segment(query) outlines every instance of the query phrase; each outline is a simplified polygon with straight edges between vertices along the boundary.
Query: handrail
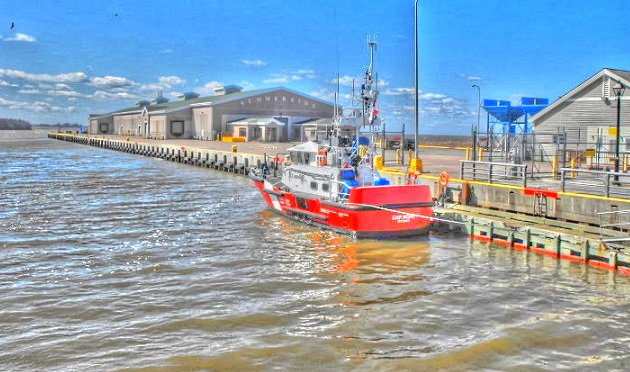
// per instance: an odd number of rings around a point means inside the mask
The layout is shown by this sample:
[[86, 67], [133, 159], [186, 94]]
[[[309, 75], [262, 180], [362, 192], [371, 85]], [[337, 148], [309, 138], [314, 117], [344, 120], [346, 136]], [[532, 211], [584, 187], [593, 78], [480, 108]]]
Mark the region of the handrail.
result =
[[[596, 212], [599, 218], [600, 238], [604, 242], [621, 242], [630, 241], [630, 237], [614, 237], [603, 239], [603, 228], [630, 228], [630, 210], [617, 210], [619, 211], [614, 211]], [[602, 217], [609, 217], [610, 223], [602, 223]], [[626, 221], [619, 221], [619, 216], [626, 216]]]
[[617, 196], [627, 196], [628, 191], [620, 186], [626, 185], [630, 185], [630, 174], [621, 172], [615, 172], [596, 170], [591, 170], [567, 168], [560, 168], [561, 184], [561, 191], [566, 192], [569, 185], [576, 185], [583, 189], [584, 187], [593, 189], [595, 195], [602, 195], [606, 197]]
[[460, 179], [465, 180], [469, 180], [482, 181], [490, 183], [507, 184], [515, 184], [527, 187], [527, 165], [510, 163], [487, 162], [460, 160]]

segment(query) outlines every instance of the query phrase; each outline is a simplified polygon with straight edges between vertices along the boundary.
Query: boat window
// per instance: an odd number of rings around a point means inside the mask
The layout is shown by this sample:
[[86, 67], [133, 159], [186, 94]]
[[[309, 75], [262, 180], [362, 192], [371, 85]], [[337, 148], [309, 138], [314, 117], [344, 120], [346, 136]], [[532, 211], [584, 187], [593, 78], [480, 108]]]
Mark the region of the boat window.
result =
[[318, 191], [318, 183], [314, 181], [313, 180], [310, 184], [311, 189], [316, 191], [317, 189]]
[[329, 184], [324, 183], [323, 185], [322, 183], [322, 190], [326, 192], [330, 191], [329, 190]]
[[299, 164], [303, 163], [303, 157], [301, 152], [297, 152], [297, 163]]
[[304, 153], [304, 160], [307, 165], [309, 162], [309, 157], [310, 159], [309, 153]]

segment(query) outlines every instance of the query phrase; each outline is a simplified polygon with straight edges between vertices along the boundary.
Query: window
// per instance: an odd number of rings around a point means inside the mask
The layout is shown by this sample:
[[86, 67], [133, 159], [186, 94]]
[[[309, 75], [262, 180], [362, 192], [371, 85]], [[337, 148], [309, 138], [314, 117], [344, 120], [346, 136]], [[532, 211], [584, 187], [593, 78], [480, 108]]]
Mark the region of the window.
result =
[[311, 189], [317, 191], [318, 189], [318, 183], [314, 181], [311, 181], [310, 186]]
[[322, 190], [326, 192], [330, 191], [329, 190], [329, 184], [324, 183], [323, 185], [322, 183]]
[[565, 142], [565, 134], [563, 133], [559, 133], [561, 134], [554, 134], [553, 137], [553, 142], [556, 144], [564, 144]]
[[239, 137], [244, 137], [242, 138], [246, 137], [246, 128], [241, 128], [243, 127], [239, 128]]

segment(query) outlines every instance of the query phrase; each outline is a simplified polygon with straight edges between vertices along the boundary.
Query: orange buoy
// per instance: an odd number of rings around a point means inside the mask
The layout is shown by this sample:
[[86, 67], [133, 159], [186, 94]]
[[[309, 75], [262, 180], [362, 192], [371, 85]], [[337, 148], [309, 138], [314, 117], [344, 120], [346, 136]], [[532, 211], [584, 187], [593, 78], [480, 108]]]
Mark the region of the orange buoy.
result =
[[440, 185], [444, 187], [447, 185], [448, 185], [450, 176], [448, 172], [444, 171], [440, 173], [439, 180]]

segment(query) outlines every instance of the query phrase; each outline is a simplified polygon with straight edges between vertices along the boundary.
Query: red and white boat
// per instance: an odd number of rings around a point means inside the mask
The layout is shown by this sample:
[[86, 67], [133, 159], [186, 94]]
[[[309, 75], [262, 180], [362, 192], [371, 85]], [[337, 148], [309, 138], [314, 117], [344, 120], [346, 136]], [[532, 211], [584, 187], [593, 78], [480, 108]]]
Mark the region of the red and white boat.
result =
[[[283, 215], [301, 222], [361, 238], [398, 238], [426, 234], [433, 219], [433, 200], [428, 186], [419, 184], [393, 185], [385, 178], [381, 176], [374, 165], [375, 150], [373, 144], [374, 134], [381, 125], [375, 103], [379, 92], [373, 88], [373, 55], [375, 43], [370, 42], [370, 67], [366, 70], [360, 98], [362, 108], [354, 111], [352, 117], [343, 117], [335, 121], [335, 128], [325, 141], [310, 141], [287, 149], [289, 154], [279, 171], [271, 175], [265, 163], [262, 169], [253, 168], [249, 174], [269, 207]], [[341, 127], [352, 128], [356, 140], [350, 145], [340, 135]], [[368, 139], [359, 131], [366, 127], [372, 138]]]

